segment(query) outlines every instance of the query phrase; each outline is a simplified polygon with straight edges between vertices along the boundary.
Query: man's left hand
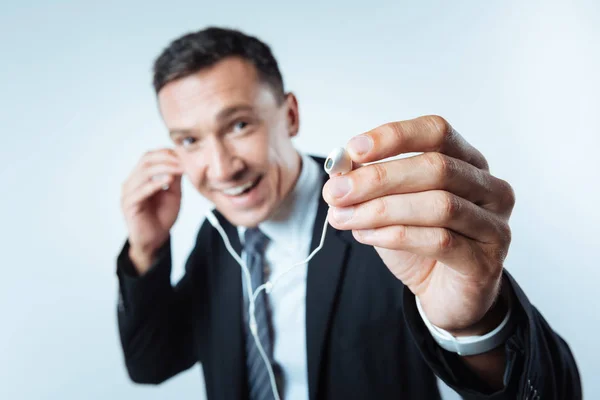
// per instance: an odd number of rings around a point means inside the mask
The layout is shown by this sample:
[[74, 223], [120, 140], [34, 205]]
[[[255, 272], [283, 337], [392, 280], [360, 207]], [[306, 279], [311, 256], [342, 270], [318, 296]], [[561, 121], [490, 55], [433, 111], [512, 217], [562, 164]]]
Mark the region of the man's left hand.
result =
[[[475, 329], [489, 312], [499, 294], [504, 260], [507, 254], [511, 238], [508, 221], [514, 206], [514, 193], [509, 183], [490, 175], [487, 161], [480, 152], [465, 141], [442, 117], [427, 116], [411, 120], [386, 124], [353, 138], [348, 144], [347, 149], [356, 166], [367, 163], [345, 175], [331, 177], [323, 189], [323, 197], [331, 206], [328, 217], [330, 224], [337, 229], [352, 230], [355, 239], [363, 244], [373, 245], [387, 267], [419, 298], [424, 311], [432, 324], [456, 334], [482, 334]], [[390, 157], [413, 152], [422, 153], [411, 157], [382, 161]]]

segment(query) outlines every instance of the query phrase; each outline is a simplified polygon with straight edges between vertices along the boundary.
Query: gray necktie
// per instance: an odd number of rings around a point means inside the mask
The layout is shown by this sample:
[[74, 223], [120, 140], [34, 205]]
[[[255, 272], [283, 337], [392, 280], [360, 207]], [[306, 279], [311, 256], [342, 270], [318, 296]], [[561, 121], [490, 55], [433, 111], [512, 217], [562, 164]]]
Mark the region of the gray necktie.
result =
[[[257, 347], [253, 335], [246, 326], [246, 359], [248, 375], [248, 383], [250, 400], [273, 400], [274, 398], [266, 365]], [[252, 292], [265, 281], [264, 266], [264, 252], [268, 239], [258, 228], [246, 229], [244, 247], [246, 255], [246, 262], [251, 276]], [[257, 327], [257, 335], [266, 354], [273, 368], [280, 394], [281, 392], [280, 381], [281, 373], [278, 366], [273, 363], [273, 333], [267, 296], [263, 289], [255, 300], [255, 315]]]

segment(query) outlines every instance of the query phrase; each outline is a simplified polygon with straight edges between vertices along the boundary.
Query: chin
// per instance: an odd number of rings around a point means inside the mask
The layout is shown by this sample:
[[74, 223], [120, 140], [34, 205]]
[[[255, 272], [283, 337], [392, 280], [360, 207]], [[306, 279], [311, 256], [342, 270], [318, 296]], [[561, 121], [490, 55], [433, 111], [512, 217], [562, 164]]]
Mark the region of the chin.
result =
[[236, 226], [255, 227], [262, 222], [266, 220], [270, 216], [273, 207], [269, 205], [264, 205], [260, 207], [250, 210], [220, 210], [217, 206], [217, 210], [232, 224]]

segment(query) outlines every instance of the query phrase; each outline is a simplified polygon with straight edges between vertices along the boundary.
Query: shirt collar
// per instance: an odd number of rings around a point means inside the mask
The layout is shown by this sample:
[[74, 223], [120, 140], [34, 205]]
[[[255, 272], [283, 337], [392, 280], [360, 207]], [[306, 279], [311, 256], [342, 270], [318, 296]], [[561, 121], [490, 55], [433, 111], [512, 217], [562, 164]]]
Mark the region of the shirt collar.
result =
[[[321, 181], [318, 163], [309, 156], [300, 153], [302, 161], [301, 172], [293, 189], [284, 200], [278, 210], [268, 219], [260, 223], [259, 227], [275, 245], [288, 249], [295, 253], [309, 247], [312, 239], [312, 232], [318, 204], [318, 200], [321, 190]], [[238, 231], [242, 244], [246, 227], [238, 227]]]

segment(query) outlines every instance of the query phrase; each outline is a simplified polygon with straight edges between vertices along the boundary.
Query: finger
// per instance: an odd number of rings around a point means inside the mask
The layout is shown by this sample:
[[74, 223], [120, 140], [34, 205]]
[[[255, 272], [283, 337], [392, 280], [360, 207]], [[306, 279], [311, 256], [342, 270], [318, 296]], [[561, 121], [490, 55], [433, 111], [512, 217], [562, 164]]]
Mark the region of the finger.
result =
[[332, 207], [329, 211], [331, 225], [338, 229], [347, 230], [370, 229], [394, 225], [408, 225], [415, 226], [448, 228], [478, 242], [487, 243], [496, 243], [506, 240], [509, 234], [508, 229], [508, 224], [492, 212], [485, 210], [462, 198], [445, 191], [436, 190], [424, 192], [385, 196], [377, 198], [355, 206], [345, 207]]
[[159, 180], [165, 182], [166, 178], [166, 182], [161, 186], [162, 191], [168, 191], [174, 193], [181, 193], [181, 184], [182, 174], [176, 174], [170, 175], [171, 179], [168, 179], [169, 174], [164, 174], [162, 175], [155, 175], [150, 179], [154, 181]]
[[122, 192], [125, 193], [138, 188], [143, 182], [140, 176], [144, 176], [146, 170], [151, 167], [158, 164], [170, 165], [183, 171], [183, 167], [176, 154], [172, 149], [165, 148], [146, 152], [139, 160], [138, 162], [122, 185]]
[[134, 169], [134, 171], [142, 171], [154, 165], [159, 164], [165, 164], [174, 166], [182, 168], [183, 167], [178, 157], [174, 151], [170, 149], [160, 149], [147, 152], [141, 157], [138, 163]]
[[184, 172], [181, 167], [162, 163], [164, 164], [155, 164], [141, 170], [137, 170], [135, 174], [133, 174], [125, 189], [125, 194], [138, 190], [141, 186], [145, 185], [148, 181], [153, 180], [160, 179], [161, 176], [166, 175], [170, 175], [181, 176]]
[[387, 249], [406, 251], [421, 256], [434, 259], [453, 267], [457, 271], [466, 274], [472, 274], [475, 263], [473, 263], [473, 256], [479, 254], [474, 244], [464, 237], [448, 229], [435, 227], [421, 227], [397, 225], [374, 229], [364, 230], [356, 230], [352, 232], [355, 239], [361, 243]]
[[348, 143], [347, 149], [354, 162], [365, 163], [378, 161], [404, 153], [417, 152], [439, 152], [464, 161], [478, 168], [489, 170], [488, 163], [481, 153], [467, 142], [446, 120], [438, 116], [427, 116], [409, 120], [389, 123], [378, 127], [370, 131], [352, 138]]
[[[181, 183], [182, 175], [178, 174], [176, 175], [172, 175], [172, 181], [170, 182], [164, 183], [161, 188], [164, 191], [170, 192], [172, 193], [181, 194]], [[157, 179], [159, 179], [163, 176], [158, 176]]]
[[170, 175], [163, 175], [160, 179], [152, 180], [147, 182], [137, 190], [131, 193], [123, 198], [122, 205], [124, 210], [129, 210], [132, 208], [138, 207], [145, 201], [157, 193], [164, 189], [165, 185], [169, 185], [167, 190], [178, 190], [176, 185], [177, 181], [175, 177]]
[[442, 190], [450, 192], [475, 204], [492, 211], [503, 213], [514, 206], [514, 193], [508, 183], [493, 176], [488, 172], [477, 168], [463, 161], [438, 153], [431, 152], [407, 158], [372, 164], [361, 167], [341, 176], [334, 176], [325, 183], [323, 190], [323, 195], [326, 202], [335, 207], [344, 207], [360, 203], [387, 195], [411, 193], [433, 190]]

